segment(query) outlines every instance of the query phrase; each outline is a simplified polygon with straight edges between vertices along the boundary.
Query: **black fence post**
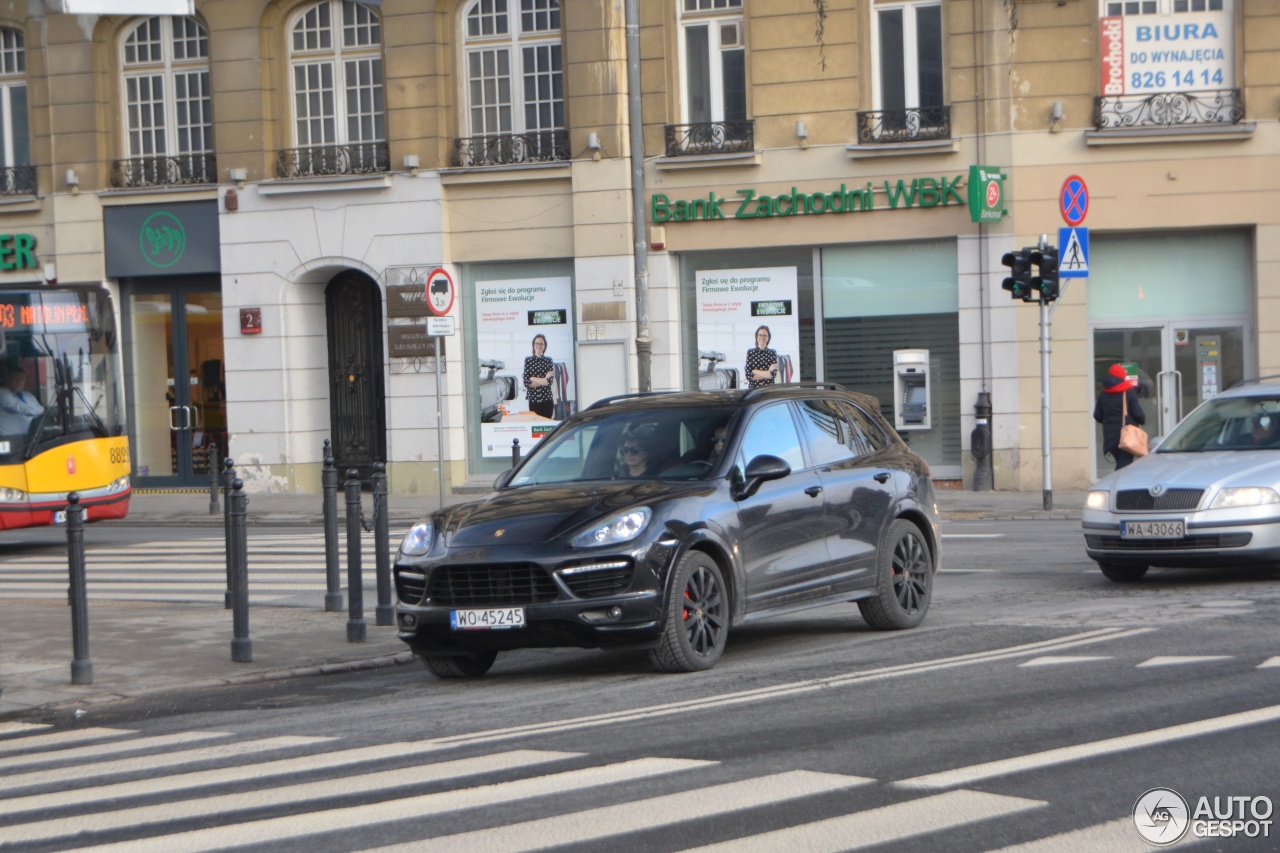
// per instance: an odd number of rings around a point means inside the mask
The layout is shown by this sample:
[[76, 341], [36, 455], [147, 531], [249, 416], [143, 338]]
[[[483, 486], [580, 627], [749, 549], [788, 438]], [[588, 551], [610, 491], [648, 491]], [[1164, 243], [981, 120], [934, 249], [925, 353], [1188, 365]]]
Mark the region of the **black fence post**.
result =
[[337, 502], [338, 475], [329, 439], [325, 439], [323, 445], [322, 489], [323, 501], [323, 517], [325, 532], [326, 586], [324, 608], [326, 612], [339, 612], [344, 608], [341, 587], [339, 549], [339, 534]]
[[224, 549], [227, 556], [227, 584], [224, 596], [224, 609], [232, 609], [232, 591], [234, 579], [231, 572], [232, 560], [231, 554], [233, 545], [232, 534], [231, 503], [232, 484], [235, 477], [234, 459], [228, 456], [224, 461], [222, 475], [224, 498]]
[[513, 438], [512, 449], [511, 453], [512, 459], [511, 458], [512, 469], [518, 465], [520, 458], [520, 444], [518, 438]]
[[68, 494], [69, 505], [66, 511], [67, 521], [68, 559], [72, 618], [73, 660], [71, 664], [71, 683], [75, 685], [88, 685], [93, 683], [93, 666], [89, 651], [87, 594], [83, 536], [84, 526], [84, 508], [79, 505], [80, 497], [78, 491]]
[[220, 510], [219, 502], [218, 463], [217, 465], [219, 447], [215, 438], [208, 449], [207, 464], [209, 479], [210, 496], [209, 515], [216, 515]]
[[373, 467], [372, 484], [373, 499], [377, 604], [375, 610], [375, 625], [380, 626], [390, 626], [395, 624], [394, 609], [391, 599], [391, 576], [389, 546], [388, 488], [384, 462], [375, 462]]
[[361, 559], [361, 538], [362, 534], [361, 515], [361, 484], [358, 478], [359, 472], [355, 469], [349, 469], [344, 487], [346, 503], [349, 618], [347, 624], [347, 641], [353, 643], [364, 642], [366, 638], [366, 625], [363, 612], [363, 589]]
[[233, 579], [232, 587], [233, 615], [233, 638], [231, 644], [231, 657], [233, 662], [252, 662], [252, 642], [249, 636], [249, 610], [246, 519], [248, 498], [242, 491], [243, 481], [237, 477], [233, 482], [230, 500], [231, 533], [232, 545], [228, 552], [229, 561], [228, 567]]

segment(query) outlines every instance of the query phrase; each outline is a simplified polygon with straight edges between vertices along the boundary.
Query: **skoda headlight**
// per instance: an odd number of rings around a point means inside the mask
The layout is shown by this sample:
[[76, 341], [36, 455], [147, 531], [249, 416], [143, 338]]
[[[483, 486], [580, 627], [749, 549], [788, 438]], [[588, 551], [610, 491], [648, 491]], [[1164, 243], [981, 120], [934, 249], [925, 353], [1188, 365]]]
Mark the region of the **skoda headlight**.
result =
[[400, 546], [400, 554], [406, 556], [424, 556], [431, 550], [434, 538], [434, 527], [430, 521], [423, 521], [414, 525], [404, 538]]
[[18, 489], [7, 487], [0, 487], [0, 503], [28, 503], [28, 493]]
[[572, 545], [576, 547], [596, 547], [626, 542], [640, 535], [648, 524], [652, 514], [650, 508], [638, 508], [609, 518], [587, 529], [573, 539]]
[[1087, 492], [1085, 503], [1086, 508], [1096, 510], [1107, 510], [1109, 505], [1109, 493], [1106, 491], [1098, 491], [1096, 490]]
[[1274, 489], [1266, 487], [1242, 487], [1221, 489], [1211, 504], [1210, 509], [1235, 508], [1280, 503], [1280, 497]]

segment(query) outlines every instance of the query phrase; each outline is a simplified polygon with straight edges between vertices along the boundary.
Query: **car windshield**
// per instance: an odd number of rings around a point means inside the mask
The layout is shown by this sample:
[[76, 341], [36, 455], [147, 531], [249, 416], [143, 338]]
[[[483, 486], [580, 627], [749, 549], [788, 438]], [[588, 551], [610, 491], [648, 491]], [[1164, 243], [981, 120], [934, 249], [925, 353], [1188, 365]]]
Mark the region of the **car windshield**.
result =
[[510, 486], [618, 479], [694, 481], [707, 478], [715, 469], [724, 449], [722, 438], [735, 411], [729, 407], [704, 406], [658, 407], [620, 411], [587, 412], [564, 424], [536, 446], [510, 482]]
[[1229, 397], [1214, 399], [1199, 407], [1180, 423], [1160, 445], [1157, 452], [1203, 452], [1221, 450], [1257, 450], [1280, 449], [1280, 397]]

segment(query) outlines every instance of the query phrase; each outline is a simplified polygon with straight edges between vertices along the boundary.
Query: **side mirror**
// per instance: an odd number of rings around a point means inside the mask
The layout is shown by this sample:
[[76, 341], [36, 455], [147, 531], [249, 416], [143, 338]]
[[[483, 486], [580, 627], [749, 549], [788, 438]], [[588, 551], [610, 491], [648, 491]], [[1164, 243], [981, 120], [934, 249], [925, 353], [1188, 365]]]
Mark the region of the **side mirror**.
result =
[[504, 471], [496, 477], [493, 486], [494, 490], [497, 491], [502, 490], [510, 481], [515, 470], [513, 467]]
[[735, 498], [744, 499], [756, 493], [761, 485], [767, 481], [780, 479], [789, 475], [791, 470], [788, 464], [782, 459], [776, 456], [766, 454], [755, 457], [747, 463], [743, 482], [737, 487]]

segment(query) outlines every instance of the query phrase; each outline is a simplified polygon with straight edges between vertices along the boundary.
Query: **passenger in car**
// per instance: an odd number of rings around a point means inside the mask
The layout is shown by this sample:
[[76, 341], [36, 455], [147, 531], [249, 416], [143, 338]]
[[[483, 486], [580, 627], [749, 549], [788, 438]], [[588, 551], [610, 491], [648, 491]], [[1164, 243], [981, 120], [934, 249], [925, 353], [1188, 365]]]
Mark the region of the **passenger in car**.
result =
[[1259, 447], [1276, 447], [1280, 438], [1280, 415], [1263, 414], [1255, 417], [1254, 416], [1251, 435], [1253, 445]]

